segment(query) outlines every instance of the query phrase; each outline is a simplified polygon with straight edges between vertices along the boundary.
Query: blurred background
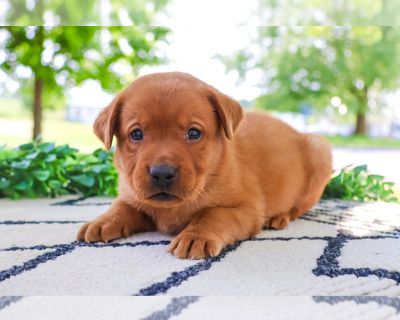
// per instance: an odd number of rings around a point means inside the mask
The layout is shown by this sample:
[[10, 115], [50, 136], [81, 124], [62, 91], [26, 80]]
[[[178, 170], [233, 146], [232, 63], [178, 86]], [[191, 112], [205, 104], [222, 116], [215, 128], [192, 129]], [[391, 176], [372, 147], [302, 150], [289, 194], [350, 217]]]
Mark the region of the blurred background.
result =
[[[328, 137], [334, 146], [335, 167], [340, 168], [349, 164], [368, 164], [370, 170], [400, 184], [400, 66], [400, 19], [396, 19], [400, 6], [396, 1], [374, 0], [323, 1], [319, 0], [258, 0], [236, 1], [134, 0], [67, 0], [0, 0], [0, 66], [0, 145], [14, 147], [35, 139], [64, 143], [88, 153], [102, 146], [92, 132], [91, 125], [97, 115], [112, 99], [114, 94], [139, 75], [162, 71], [181, 71], [191, 73], [240, 101], [243, 107], [265, 109], [303, 132], [318, 132]], [[43, 25], [34, 27], [27, 27], [22, 25]]]

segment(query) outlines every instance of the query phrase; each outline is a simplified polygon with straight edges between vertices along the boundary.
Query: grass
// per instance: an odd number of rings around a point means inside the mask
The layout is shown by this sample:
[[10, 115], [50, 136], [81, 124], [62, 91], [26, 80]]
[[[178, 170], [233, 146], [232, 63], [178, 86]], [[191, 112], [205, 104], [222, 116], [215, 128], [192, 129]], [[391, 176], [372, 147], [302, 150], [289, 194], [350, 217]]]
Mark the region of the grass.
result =
[[[62, 144], [68, 144], [84, 152], [90, 152], [103, 146], [94, 134], [92, 130], [92, 126], [88, 124], [75, 123], [57, 119], [46, 119], [43, 124], [43, 141], [48, 141], [55, 142], [57, 145]], [[14, 147], [31, 141], [31, 137], [32, 126], [30, 120], [22, 120], [8, 119], [6, 120], [0, 119], [0, 145], [4, 144], [9, 147]]]
[[12, 118], [17, 119], [15, 118], [20, 118], [21, 116], [28, 117], [29, 114], [27, 110], [22, 107], [22, 103], [20, 100], [13, 98], [0, 98], [0, 119], [4, 119], [7, 118], [7, 119]]
[[334, 146], [338, 147], [361, 148], [400, 148], [400, 139], [385, 137], [377, 138], [373, 138], [365, 136], [341, 136], [338, 135], [334, 136], [326, 136]]
[[[92, 151], [97, 148], [101, 147], [100, 141], [95, 137], [90, 124], [85, 124], [65, 121], [60, 113], [48, 112], [45, 117], [43, 124], [43, 140], [56, 142], [58, 144], [67, 143], [83, 151]], [[5, 144], [9, 147], [15, 147], [21, 144], [29, 142], [31, 138], [32, 124], [31, 120], [27, 116], [20, 118], [13, 117], [7, 118], [0, 117], [0, 145]], [[339, 136], [329, 136], [327, 137], [335, 147], [362, 148], [400, 148], [400, 139], [388, 138], [369, 138], [362, 136], [349, 137]]]
[[[85, 152], [90, 152], [102, 146], [100, 142], [95, 136], [92, 131], [92, 126], [88, 124], [69, 122], [65, 121], [65, 115], [63, 111], [46, 111], [44, 115], [43, 128], [43, 140], [56, 142], [56, 144], [67, 143]], [[13, 99], [0, 98], [0, 145], [5, 144], [9, 147], [15, 147], [21, 144], [29, 142], [31, 138], [32, 125], [30, 112], [21, 106], [21, 100]], [[364, 148], [400, 148], [400, 139], [390, 138], [370, 138], [366, 136], [342, 136], [336, 135], [327, 137], [335, 147]]]
[[[65, 113], [62, 111], [45, 111], [42, 125], [43, 129], [42, 137], [44, 141], [48, 141], [55, 142], [57, 145], [66, 143], [84, 152], [88, 153], [103, 146], [94, 134], [92, 129], [92, 125], [65, 121]], [[12, 148], [31, 141], [32, 129], [32, 121], [29, 111], [21, 107], [21, 104], [11, 99], [0, 99], [0, 145], [5, 145]]]

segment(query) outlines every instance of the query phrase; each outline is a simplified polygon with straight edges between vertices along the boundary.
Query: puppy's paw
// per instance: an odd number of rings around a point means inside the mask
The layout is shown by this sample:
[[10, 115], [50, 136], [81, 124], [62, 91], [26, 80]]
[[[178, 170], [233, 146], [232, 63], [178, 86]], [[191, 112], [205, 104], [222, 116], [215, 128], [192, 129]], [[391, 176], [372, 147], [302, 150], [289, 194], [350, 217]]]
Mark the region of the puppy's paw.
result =
[[279, 215], [271, 218], [269, 222], [269, 228], [275, 229], [278, 230], [285, 229], [288, 225], [290, 221], [290, 219], [289, 215]]
[[217, 256], [221, 251], [224, 245], [224, 243], [216, 237], [204, 236], [189, 232], [184, 231], [176, 236], [171, 242], [169, 249], [169, 251], [177, 257], [183, 259], [202, 259]]
[[128, 237], [130, 234], [130, 226], [125, 224], [123, 220], [117, 219], [115, 217], [102, 216], [98, 217], [98, 218], [83, 225], [80, 229], [77, 236], [77, 240], [81, 241], [92, 242], [102, 241], [105, 242], [116, 239], [124, 237]]

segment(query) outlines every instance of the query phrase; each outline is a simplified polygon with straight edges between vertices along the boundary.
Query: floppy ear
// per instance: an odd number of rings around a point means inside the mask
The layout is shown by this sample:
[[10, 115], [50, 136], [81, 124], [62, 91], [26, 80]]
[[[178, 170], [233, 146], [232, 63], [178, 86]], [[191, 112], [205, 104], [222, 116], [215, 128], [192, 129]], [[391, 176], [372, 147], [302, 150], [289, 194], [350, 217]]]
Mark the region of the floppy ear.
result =
[[208, 94], [207, 97], [209, 101], [217, 113], [220, 120], [226, 136], [229, 140], [232, 138], [235, 131], [238, 126], [244, 115], [243, 109], [238, 102], [226, 95], [211, 87], [211, 89]]
[[112, 103], [108, 106], [99, 114], [94, 123], [93, 129], [98, 138], [103, 142], [107, 151], [111, 149], [113, 137], [116, 130], [117, 125], [122, 103], [122, 99], [118, 96], [112, 101]]

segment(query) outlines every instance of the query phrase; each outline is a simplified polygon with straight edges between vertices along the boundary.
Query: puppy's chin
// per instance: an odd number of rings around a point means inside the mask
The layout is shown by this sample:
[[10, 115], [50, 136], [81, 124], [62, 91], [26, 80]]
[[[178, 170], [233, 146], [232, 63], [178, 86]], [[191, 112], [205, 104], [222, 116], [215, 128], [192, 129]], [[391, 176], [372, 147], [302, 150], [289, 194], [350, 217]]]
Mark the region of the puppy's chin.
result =
[[150, 196], [146, 197], [142, 200], [142, 202], [153, 207], [164, 208], [172, 208], [181, 205], [184, 201], [185, 199], [177, 196], [173, 194], [165, 192], [158, 192], [160, 193], [155, 193]]
[[155, 208], [171, 208], [179, 206], [185, 201], [185, 197], [178, 196], [171, 192], [153, 191], [146, 190], [143, 188], [135, 188], [131, 187], [132, 194], [137, 202], [141, 203], [142, 205], [149, 206]]
[[201, 191], [196, 189], [189, 192], [180, 192], [179, 196], [174, 193], [164, 192], [146, 193], [133, 191], [136, 197], [137, 201], [138, 201], [145, 205], [150, 206], [154, 208], [172, 208], [177, 207], [194, 202], [196, 201]]
[[170, 190], [155, 190], [146, 184], [138, 183], [132, 178], [130, 185], [131, 193], [134, 197], [136, 201], [146, 206], [149, 206], [155, 208], [171, 208], [183, 206], [192, 204], [197, 202], [204, 189], [205, 185], [205, 179], [201, 178], [191, 185], [186, 186], [182, 188], [174, 188]]

